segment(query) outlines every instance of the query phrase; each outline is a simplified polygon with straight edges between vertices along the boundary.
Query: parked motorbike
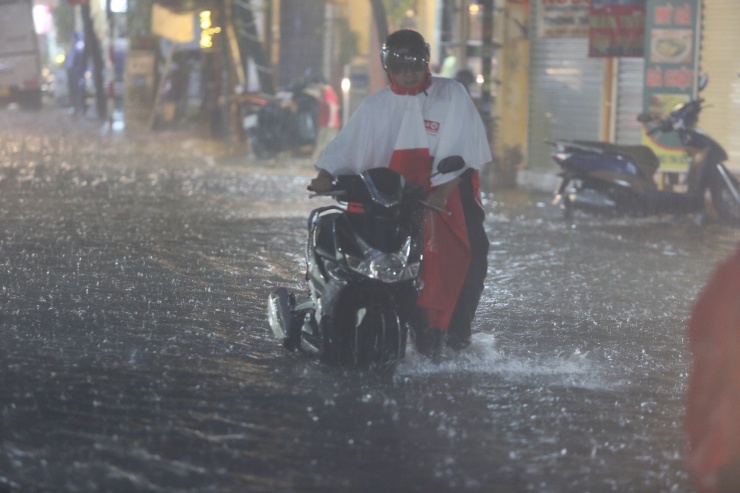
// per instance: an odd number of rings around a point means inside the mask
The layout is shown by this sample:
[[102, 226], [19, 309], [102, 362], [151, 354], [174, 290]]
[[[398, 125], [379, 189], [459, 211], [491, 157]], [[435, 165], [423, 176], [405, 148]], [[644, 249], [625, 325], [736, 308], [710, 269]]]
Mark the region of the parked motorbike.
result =
[[288, 97], [284, 99], [265, 95], [252, 95], [245, 97], [242, 106], [246, 115], [243, 120], [243, 127], [247, 134], [253, 151], [256, 157], [262, 159], [272, 158], [281, 152], [287, 151], [299, 156], [309, 156], [313, 153], [318, 135], [318, 94], [313, 94], [309, 87], [296, 87], [290, 92]]
[[[575, 209], [598, 214], [639, 217], [664, 214], [696, 214], [700, 221], [705, 217], [706, 191], [710, 192], [712, 205], [722, 221], [740, 226], [740, 188], [737, 180], [722, 163], [728, 158], [726, 151], [713, 139], [695, 127], [704, 102], [702, 98], [678, 104], [665, 118], [642, 113], [637, 119], [650, 128], [648, 134], [676, 132], [683, 148], [690, 160], [685, 192], [659, 190], [652, 178], [659, 166], [659, 160], [651, 148], [643, 145], [627, 146], [601, 142], [560, 140], [547, 142], [556, 148], [551, 156], [561, 169], [561, 182], [556, 191], [554, 203], [562, 208], [567, 219], [572, 219]], [[706, 87], [709, 78], [705, 74], [699, 81], [699, 91]]]
[[[408, 183], [401, 175], [388, 168], [374, 168], [355, 175], [339, 175], [331, 192], [315, 194], [335, 197], [339, 204], [317, 208], [309, 215], [306, 253], [308, 293], [301, 299], [284, 287], [276, 288], [268, 297], [268, 322], [275, 336], [290, 351], [299, 350], [311, 355], [318, 355], [322, 363], [346, 368], [392, 370], [405, 354], [410, 320], [415, 309], [423, 246], [423, 209], [427, 207], [444, 213], [448, 212], [424, 202], [425, 191], [422, 185]], [[441, 160], [436, 174], [453, 172], [464, 168], [464, 160], [457, 155]]]

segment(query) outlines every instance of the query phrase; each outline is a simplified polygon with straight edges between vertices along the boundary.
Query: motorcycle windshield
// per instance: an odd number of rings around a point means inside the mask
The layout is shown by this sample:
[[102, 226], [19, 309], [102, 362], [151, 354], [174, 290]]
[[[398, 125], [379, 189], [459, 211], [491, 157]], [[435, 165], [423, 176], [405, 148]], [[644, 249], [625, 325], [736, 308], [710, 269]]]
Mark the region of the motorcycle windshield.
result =
[[373, 168], [363, 172], [362, 176], [371, 200], [376, 204], [387, 208], [395, 206], [401, 203], [405, 183], [405, 179], [399, 174], [388, 168]]

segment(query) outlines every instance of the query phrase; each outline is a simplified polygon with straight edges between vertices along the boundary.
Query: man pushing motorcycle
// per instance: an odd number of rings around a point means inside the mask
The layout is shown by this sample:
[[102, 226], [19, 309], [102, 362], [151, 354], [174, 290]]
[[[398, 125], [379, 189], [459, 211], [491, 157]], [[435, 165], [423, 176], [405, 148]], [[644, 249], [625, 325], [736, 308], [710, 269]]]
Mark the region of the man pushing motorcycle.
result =
[[[403, 175], [407, 181], [424, 185], [427, 191], [426, 202], [448, 212], [442, 213], [428, 208], [424, 220], [424, 257], [416, 312], [412, 318], [412, 336], [418, 351], [435, 359], [440, 355], [443, 339], [452, 349], [462, 349], [470, 344], [472, 322], [480, 299], [487, 270], [488, 239], [483, 226], [484, 215], [479, 194], [479, 170], [491, 160], [490, 148], [482, 121], [465, 88], [455, 80], [432, 76], [429, 69], [430, 49], [422, 35], [415, 31], [404, 29], [390, 34], [381, 50], [381, 60], [389, 81], [388, 85], [365, 100], [314, 164], [319, 172], [307, 188], [318, 193], [331, 190], [335, 176], [378, 167], [388, 167]], [[467, 166], [458, 172], [431, 177], [441, 159], [454, 155], [462, 156]]]

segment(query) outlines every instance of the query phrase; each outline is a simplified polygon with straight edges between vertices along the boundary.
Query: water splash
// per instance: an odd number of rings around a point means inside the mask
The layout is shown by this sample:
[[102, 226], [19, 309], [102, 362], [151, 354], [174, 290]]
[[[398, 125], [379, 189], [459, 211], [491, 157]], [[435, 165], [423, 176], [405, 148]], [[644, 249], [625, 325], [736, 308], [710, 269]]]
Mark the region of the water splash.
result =
[[613, 383], [602, 377], [587, 353], [576, 350], [570, 355], [559, 354], [555, 355], [507, 355], [497, 347], [495, 335], [480, 333], [473, 336], [471, 345], [464, 350], [457, 352], [447, 348], [443, 350], [442, 361], [436, 365], [415, 351], [410, 344], [406, 359], [399, 367], [398, 372], [401, 377], [412, 376], [446, 375], [464, 373], [498, 376], [502, 379], [514, 383], [539, 381], [544, 384], [551, 385], [592, 389], [603, 389], [613, 387]]

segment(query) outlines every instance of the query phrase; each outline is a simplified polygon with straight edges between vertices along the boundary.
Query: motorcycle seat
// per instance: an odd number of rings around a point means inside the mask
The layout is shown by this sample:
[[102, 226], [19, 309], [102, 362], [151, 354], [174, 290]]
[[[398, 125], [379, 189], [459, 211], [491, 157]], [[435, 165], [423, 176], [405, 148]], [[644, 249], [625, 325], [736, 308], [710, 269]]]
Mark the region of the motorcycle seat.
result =
[[598, 149], [605, 153], [622, 155], [630, 159], [643, 173], [646, 177], [651, 178], [660, 165], [660, 161], [654, 152], [650, 147], [642, 145], [623, 145], [594, 141], [572, 141], [580, 146]]

